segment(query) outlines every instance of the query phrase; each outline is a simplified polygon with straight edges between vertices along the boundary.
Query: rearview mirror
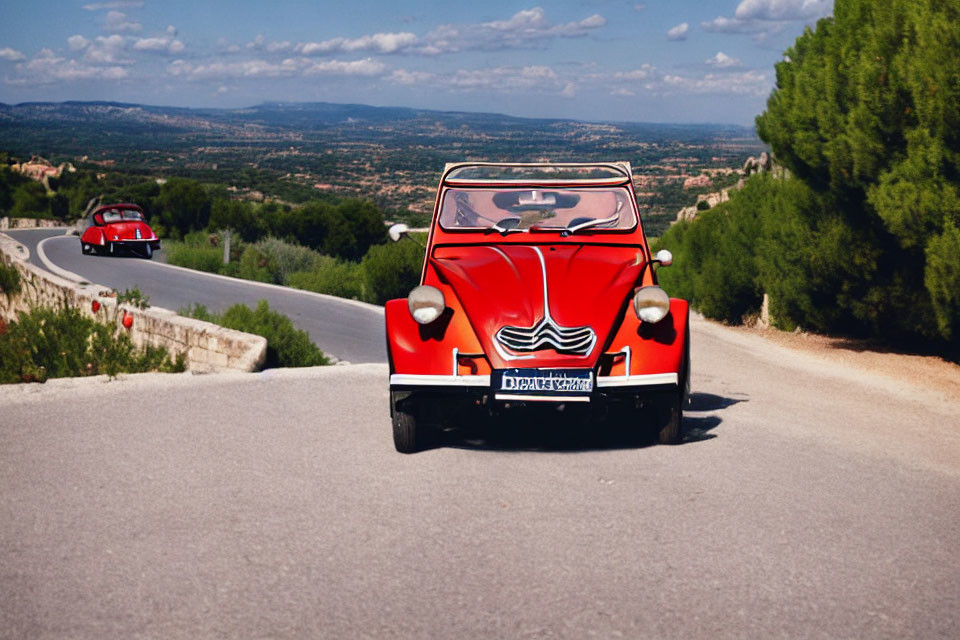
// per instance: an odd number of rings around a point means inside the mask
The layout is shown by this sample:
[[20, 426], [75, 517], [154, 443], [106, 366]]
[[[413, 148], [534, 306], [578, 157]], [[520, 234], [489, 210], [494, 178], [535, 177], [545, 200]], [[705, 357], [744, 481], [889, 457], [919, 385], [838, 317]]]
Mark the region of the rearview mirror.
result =
[[672, 254], [669, 250], [663, 249], [658, 251], [655, 257], [655, 260], [660, 263], [661, 266], [669, 266], [672, 264], [673, 258]]
[[397, 242], [405, 235], [409, 232], [409, 228], [407, 224], [399, 223], [391, 226], [388, 231], [388, 235], [393, 242]]

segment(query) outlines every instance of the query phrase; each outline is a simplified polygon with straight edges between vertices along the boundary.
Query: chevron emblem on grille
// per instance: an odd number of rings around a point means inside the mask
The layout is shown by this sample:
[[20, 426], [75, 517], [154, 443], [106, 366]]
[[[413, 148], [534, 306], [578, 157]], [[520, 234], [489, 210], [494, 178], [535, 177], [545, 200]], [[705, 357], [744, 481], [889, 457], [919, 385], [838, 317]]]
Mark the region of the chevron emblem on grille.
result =
[[[547, 279], [545, 262], [542, 253], [538, 247], [531, 247], [536, 253], [540, 261], [543, 277], [544, 318], [530, 328], [505, 326], [497, 331], [495, 338], [497, 344], [515, 353], [528, 353], [547, 348], [552, 348], [559, 352], [586, 356], [592, 349], [596, 341], [596, 334], [590, 326], [571, 328], [559, 326], [551, 317], [549, 305]], [[501, 355], [508, 360], [529, 358], [533, 356], [512, 356], [498, 348]]]

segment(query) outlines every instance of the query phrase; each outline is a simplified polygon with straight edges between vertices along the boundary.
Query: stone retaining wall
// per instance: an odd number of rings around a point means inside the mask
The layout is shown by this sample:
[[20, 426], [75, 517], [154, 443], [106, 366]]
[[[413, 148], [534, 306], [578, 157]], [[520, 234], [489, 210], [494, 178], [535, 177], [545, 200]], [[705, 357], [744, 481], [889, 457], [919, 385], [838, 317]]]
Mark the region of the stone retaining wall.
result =
[[[79, 309], [85, 314], [99, 321], [116, 325], [129, 333], [134, 343], [140, 345], [164, 346], [173, 355], [186, 354], [188, 371], [253, 371], [262, 366], [266, 356], [266, 338], [225, 328], [214, 324], [180, 316], [172, 311], [156, 307], [140, 309], [128, 304], [118, 304], [114, 294], [109, 288], [89, 283], [76, 283], [45, 271], [27, 262], [28, 252], [24, 247], [7, 235], [0, 233], [0, 260], [15, 267], [21, 274], [21, 293], [10, 298], [0, 293], [0, 317], [7, 321], [14, 320], [18, 312], [29, 310], [31, 306], [53, 306], [65, 303]], [[131, 314], [134, 322], [129, 329], [122, 328], [122, 320], [125, 314]], [[96, 299], [100, 304], [99, 311], [93, 312], [93, 303]]]
[[44, 228], [51, 228], [64, 226], [62, 222], [56, 220], [46, 219], [18, 218], [0, 217], [0, 230], [15, 229]]

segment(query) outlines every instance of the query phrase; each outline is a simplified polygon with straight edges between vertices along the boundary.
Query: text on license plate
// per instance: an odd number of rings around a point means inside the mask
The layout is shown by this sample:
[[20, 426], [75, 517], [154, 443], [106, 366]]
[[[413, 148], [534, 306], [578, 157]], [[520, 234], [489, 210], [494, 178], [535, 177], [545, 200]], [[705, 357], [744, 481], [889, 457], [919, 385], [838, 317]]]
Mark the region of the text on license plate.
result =
[[499, 383], [494, 387], [499, 391], [516, 393], [533, 394], [541, 393], [548, 394], [567, 393], [576, 394], [589, 393], [593, 391], [593, 372], [589, 370], [539, 369], [508, 369], [499, 371]]

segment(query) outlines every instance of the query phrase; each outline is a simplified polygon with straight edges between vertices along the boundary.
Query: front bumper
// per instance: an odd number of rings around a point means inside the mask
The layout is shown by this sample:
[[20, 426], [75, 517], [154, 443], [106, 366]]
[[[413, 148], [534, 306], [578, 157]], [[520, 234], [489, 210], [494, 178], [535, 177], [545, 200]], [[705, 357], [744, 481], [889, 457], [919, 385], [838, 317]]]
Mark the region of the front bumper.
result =
[[390, 379], [390, 391], [423, 392], [449, 394], [462, 394], [474, 397], [485, 397], [487, 401], [506, 403], [567, 403], [572, 402], [593, 403], [647, 395], [660, 395], [666, 392], [676, 392], [679, 386], [679, 377], [676, 372], [625, 376], [596, 376], [592, 391], [566, 394], [546, 395], [536, 395], [505, 391], [493, 388], [490, 375], [431, 375], [391, 374]]

